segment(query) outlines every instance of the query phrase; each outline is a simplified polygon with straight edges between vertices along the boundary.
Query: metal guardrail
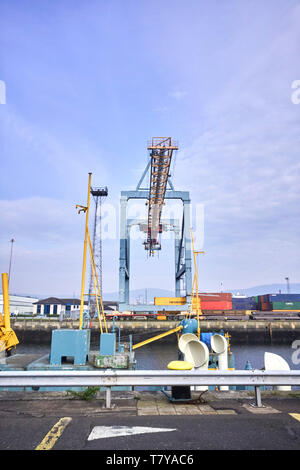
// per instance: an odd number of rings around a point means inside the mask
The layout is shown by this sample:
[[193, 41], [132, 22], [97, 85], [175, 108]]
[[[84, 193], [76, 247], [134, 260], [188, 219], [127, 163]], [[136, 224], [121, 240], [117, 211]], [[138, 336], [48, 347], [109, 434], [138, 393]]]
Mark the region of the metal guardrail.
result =
[[224, 385], [233, 386], [253, 386], [255, 389], [256, 405], [261, 406], [260, 386], [300, 385], [300, 370], [282, 371], [251, 370], [219, 371], [194, 370], [188, 371], [150, 370], [118, 370], [108, 369], [104, 371], [53, 370], [49, 371], [0, 371], [0, 387], [80, 387], [99, 386], [106, 387], [106, 404], [107, 408], [111, 408], [111, 387], [122, 386], [192, 386], [203, 385], [207, 386], [214, 385], [220, 386]]

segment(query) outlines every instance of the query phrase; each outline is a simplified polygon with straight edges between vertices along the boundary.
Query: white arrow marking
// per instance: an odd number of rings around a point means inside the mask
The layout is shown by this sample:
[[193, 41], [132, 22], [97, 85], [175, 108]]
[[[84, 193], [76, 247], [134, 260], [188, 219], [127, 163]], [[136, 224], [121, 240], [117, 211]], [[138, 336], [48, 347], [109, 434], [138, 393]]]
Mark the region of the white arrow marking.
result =
[[139, 434], [149, 433], [166, 432], [175, 431], [178, 429], [162, 428], [139, 427], [137, 426], [130, 427], [124, 426], [97, 426], [93, 428], [93, 429], [88, 438], [88, 440], [92, 440], [104, 438], [116, 437]]

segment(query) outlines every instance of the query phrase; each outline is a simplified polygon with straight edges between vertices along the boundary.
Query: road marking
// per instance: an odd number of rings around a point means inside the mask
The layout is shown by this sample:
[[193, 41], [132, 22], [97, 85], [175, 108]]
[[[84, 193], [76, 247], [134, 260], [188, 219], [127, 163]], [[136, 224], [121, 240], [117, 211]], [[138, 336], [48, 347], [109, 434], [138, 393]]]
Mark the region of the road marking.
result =
[[47, 434], [41, 442], [36, 448], [35, 450], [51, 450], [52, 448], [60, 437], [67, 426], [72, 420], [72, 418], [68, 417], [64, 417], [59, 420], [52, 428]]
[[175, 431], [178, 429], [162, 428], [139, 427], [137, 426], [130, 427], [124, 426], [97, 426], [93, 428], [93, 429], [88, 438], [88, 440], [91, 440], [105, 438], [116, 437], [139, 434], [165, 432]]
[[290, 415], [291, 416], [297, 420], [300, 421], [300, 414], [298, 413], [289, 413]]

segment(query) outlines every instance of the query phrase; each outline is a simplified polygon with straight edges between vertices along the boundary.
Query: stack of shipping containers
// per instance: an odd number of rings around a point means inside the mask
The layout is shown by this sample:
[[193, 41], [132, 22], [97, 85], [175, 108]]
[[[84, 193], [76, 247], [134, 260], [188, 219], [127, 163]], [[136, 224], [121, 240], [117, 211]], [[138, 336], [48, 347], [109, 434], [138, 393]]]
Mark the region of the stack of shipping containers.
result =
[[271, 305], [273, 311], [300, 311], [300, 294], [269, 294], [269, 302]]
[[[199, 293], [198, 296], [201, 301], [201, 309], [202, 311], [231, 310], [232, 308], [232, 297], [231, 293]], [[196, 309], [197, 305], [197, 299], [194, 295], [193, 304], [193, 309]]]
[[271, 311], [272, 309], [272, 304], [270, 303], [269, 296], [271, 295], [267, 294], [266, 295], [262, 295], [258, 296], [258, 310], [263, 311]]
[[[201, 301], [201, 311], [226, 311], [232, 309], [232, 297], [231, 293], [198, 293], [198, 296]], [[154, 301], [155, 305], [183, 305], [187, 302], [185, 297], [155, 297]], [[197, 300], [195, 295], [193, 301], [193, 310], [197, 309]]]
[[[201, 301], [201, 309], [204, 314], [216, 313], [217, 311], [223, 313], [233, 313], [256, 311], [273, 312], [300, 312], [300, 294], [269, 294], [247, 297], [235, 296], [230, 293], [197, 293]], [[155, 305], [184, 305], [186, 302], [186, 297], [155, 297]], [[197, 307], [197, 302], [195, 294], [193, 300], [193, 310], [195, 311]]]

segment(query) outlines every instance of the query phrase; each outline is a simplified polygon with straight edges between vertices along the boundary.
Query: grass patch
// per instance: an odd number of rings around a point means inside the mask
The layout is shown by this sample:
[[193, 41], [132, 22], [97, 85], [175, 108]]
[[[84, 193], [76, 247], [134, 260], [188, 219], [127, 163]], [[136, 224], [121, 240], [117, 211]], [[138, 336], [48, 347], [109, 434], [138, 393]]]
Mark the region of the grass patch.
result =
[[[288, 392], [273, 390], [262, 390], [261, 392], [261, 396], [264, 397], [280, 397], [289, 396], [295, 398], [300, 398], [300, 391], [295, 391], [287, 393]], [[250, 391], [248, 391], [247, 395], [250, 396], [254, 396], [255, 394], [254, 392]]]
[[85, 390], [81, 391], [77, 391], [67, 390], [67, 394], [72, 396], [71, 397], [74, 399], [76, 399], [88, 401], [94, 399], [97, 393], [100, 389], [100, 387], [89, 387]]
[[300, 391], [298, 392], [297, 391], [289, 393], [289, 397], [290, 396], [294, 398], [300, 398]]
[[[261, 396], [280, 396], [280, 393], [278, 391], [270, 390], [261, 390]], [[251, 396], [255, 396], [255, 392], [253, 391], [248, 391], [247, 395], [253, 397]]]

